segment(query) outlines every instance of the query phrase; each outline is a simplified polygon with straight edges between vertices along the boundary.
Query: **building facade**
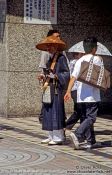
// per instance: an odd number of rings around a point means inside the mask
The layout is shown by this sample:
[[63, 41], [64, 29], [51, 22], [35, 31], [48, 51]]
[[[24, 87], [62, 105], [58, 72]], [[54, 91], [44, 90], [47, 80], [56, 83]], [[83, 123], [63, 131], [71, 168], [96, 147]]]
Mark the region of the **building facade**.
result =
[[[27, 7], [31, 10], [29, 12], [32, 19], [33, 8], [26, 6], [29, 2], [30, 4], [34, 3], [36, 7], [39, 1], [44, 3], [44, 0], [0, 0], [0, 74], [0, 112], [0, 116], [10, 117], [17, 116], [17, 117], [22, 116], [24, 117], [29, 116], [33, 116], [39, 114], [41, 106], [41, 91], [37, 77], [39, 73], [38, 64], [39, 66], [41, 52], [34, 47], [39, 41], [45, 37], [49, 29], [58, 29], [60, 32], [63, 39], [68, 45], [68, 49], [75, 44], [83, 39], [88, 36], [96, 36], [98, 39], [98, 41], [105, 45], [110, 51], [112, 54], [112, 6], [110, 5], [110, 1], [106, 2], [99, 1], [93, 0], [89, 1], [85, 0], [49, 0], [53, 3], [57, 3], [57, 9], [53, 9], [53, 4], [51, 9], [52, 15], [55, 11], [55, 17], [53, 23], [45, 22], [41, 23], [41, 20], [39, 21], [28, 22]], [[112, 100], [112, 87], [105, 93], [102, 92], [102, 102], [105, 104], [110, 104]], [[105, 67], [112, 72], [112, 57], [107, 56], [103, 56]], [[68, 113], [73, 110], [72, 103], [68, 103], [66, 106], [66, 110]], [[45, 16], [40, 16], [43, 18]]]

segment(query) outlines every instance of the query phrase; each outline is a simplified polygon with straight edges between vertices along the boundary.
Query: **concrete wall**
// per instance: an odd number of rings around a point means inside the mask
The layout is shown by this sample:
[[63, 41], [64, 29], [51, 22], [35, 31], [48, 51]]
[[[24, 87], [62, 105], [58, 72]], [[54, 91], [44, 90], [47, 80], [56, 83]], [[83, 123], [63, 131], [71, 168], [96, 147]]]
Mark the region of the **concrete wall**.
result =
[[[110, 5], [102, 2], [101, 0], [98, 1], [94, 0], [89, 1], [85, 0], [58, 0], [58, 25], [38, 25], [24, 24], [23, 20], [24, 12], [24, 0], [7, 0], [7, 11], [5, 27], [3, 42], [0, 43], [0, 60], [1, 64], [0, 69], [1, 70], [0, 81], [3, 86], [0, 85], [0, 94], [2, 101], [0, 104], [0, 114], [4, 114], [9, 117], [18, 116], [31, 116], [36, 115], [40, 112], [41, 104], [41, 91], [37, 79], [38, 71], [38, 66], [40, 59], [40, 54], [41, 52], [35, 49], [35, 45], [43, 38], [45, 37], [49, 29], [53, 28], [58, 29], [61, 33], [62, 37], [67, 43], [69, 48], [76, 43], [82, 40], [87, 36], [94, 36], [98, 37], [99, 42], [103, 43], [112, 52], [112, 45], [111, 47], [112, 37], [111, 31], [112, 27], [112, 10]], [[112, 58], [108, 57], [103, 57], [106, 65], [109, 70], [112, 70]], [[111, 101], [111, 97], [112, 91], [110, 90], [106, 95], [102, 94], [103, 101]], [[73, 109], [72, 103], [68, 103], [66, 106], [66, 111], [70, 113]], [[4, 71], [2, 70], [4, 67]]]
[[6, 27], [5, 23], [6, 13], [6, 1], [4, 0], [5, 1], [0, 1], [0, 116], [6, 116], [7, 114], [7, 87], [8, 73], [7, 75], [8, 65], [7, 55], [6, 48], [7, 46], [6, 37], [7, 39], [6, 34]]

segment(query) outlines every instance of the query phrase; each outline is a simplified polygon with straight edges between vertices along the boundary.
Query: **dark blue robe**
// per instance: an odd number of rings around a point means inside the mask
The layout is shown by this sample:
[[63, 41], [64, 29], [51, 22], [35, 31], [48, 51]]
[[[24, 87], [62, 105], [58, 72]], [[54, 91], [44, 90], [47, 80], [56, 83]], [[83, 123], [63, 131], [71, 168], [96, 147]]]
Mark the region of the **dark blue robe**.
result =
[[[50, 83], [52, 98], [52, 103], [50, 104], [44, 104], [43, 102], [43, 118], [42, 129], [45, 130], [51, 131], [56, 130], [63, 129], [65, 126], [65, 114], [64, 101], [64, 97], [66, 90], [67, 89], [70, 78], [70, 73], [69, 68], [68, 66], [66, 57], [64, 55], [60, 54], [57, 59], [57, 60], [53, 73], [57, 75], [58, 79], [55, 83], [54, 85], [53, 80], [54, 79], [51, 79], [49, 85]], [[47, 64], [47, 68], [50, 68], [51, 62], [52, 64], [52, 59], [50, 59]]]

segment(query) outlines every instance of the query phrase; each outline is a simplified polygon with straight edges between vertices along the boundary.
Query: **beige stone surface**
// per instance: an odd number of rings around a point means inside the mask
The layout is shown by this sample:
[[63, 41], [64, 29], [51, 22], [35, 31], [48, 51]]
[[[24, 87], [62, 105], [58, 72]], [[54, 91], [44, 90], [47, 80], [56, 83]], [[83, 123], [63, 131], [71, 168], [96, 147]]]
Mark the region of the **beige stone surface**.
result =
[[[0, 71], [2, 72], [0, 78], [0, 94], [1, 98], [0, 107], [0, 115], [11, 116], [19, 116], [30, 115], [28, 116], [36, 115], [40, 112], [41, 106], [41, 95], [40, 88], [37, 81], [36, 77], [39, 72], [38, 66], [40, 61], [40, 57], [41, 51], [37, 50], [35, 47], [36, 44], [47, 35], [47, 33], [51, 28], [59, 30], [63, 39], [67, 44], [69, 48], [89, 35], [98, 37], [99, 42], [103, 43], [111, 52], [112, 50], [111, 44], [112, 40], [111, 33], [112, 15], [111, 11], [111, 6], [105, 2], [99, 2], [95, 3], [95, 1], [86, 2], [81, 0], [71, 1], [62, 0], [62, 1], [57, 0], [58, 4], [57, 12], [58, 16], [58, 25], [37, 25], [25, 24], [23, 20], [24, 14], [24, 0], [16, 0], [14, 1], [7, 1], [7, 12], [4, 25], [3, 39], [0, 43]], [[106, 94], [102, 93], [102, 99], [106, 102], [111, 100], [112, 89], [110, 89]], [[112, 70], [112, 59], [103, 56], [106, 67], [110, 70]], [[66, 104], [65, 103], [66, 112], [73, 112], [73, 103], [71, 102]], [[0, 20], [0, 25], [3, 26], [3, 21]]]
[[2, 23], [0, 23], [0, 30], [2, 30], [4, 31], [0, 31], [0, 34], [4, 35], [2, 37], [1, 35], [0, 46], [0, 116], [6, 116], [7, 114], [7, 88], [8, 72], [7, 74], [8, 64], [7, 56], [6, 47], [6, 39], [7, 35], [6, 30], [7, 32], [7, 28], [4, 23], [3, 25], [4, 25], [2, 29], [1, 27]]
[[49, 30], [49, 26], [40, 25], [14, 24], [8, 24], [8, 45], [9, 51], [8, 49], [9, 55], [9, 61], [10, 59], [9, 66], [9, 71], [30, 71], [35, 72], [33, 71], [38, 71], [38, 65], [40, 61], [40, 55], [41, 51], [37, 50], [35, 46], [36, 46], [37, 43], [45, 37], [48, 30]]
[[39, 87], [39, 85], [36, 77], [37, 75], [37, 73], [33, 72], [10, 72], [9, 77], [9, 81], [10, 83], [8, 91], [9, 95], [8, 106], [8, 115], [13, 116], [16, 114], [17, 115], [30, 115], [37, 114], [39, 109], [38, 109], [41, 104], [41, 90]]

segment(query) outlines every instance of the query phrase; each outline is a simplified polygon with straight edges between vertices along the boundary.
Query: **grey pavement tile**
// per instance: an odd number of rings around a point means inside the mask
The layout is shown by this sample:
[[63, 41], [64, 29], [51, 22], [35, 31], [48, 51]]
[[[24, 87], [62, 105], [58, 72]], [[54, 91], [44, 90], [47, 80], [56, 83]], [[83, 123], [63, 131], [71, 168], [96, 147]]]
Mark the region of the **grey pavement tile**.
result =
[[[25, 118], [22, 122], [22, 119], [3, 119], [2, 117], [1, 122], [1, 124], [3, 124], [11, 126], [15, 128], [22, 129], [20, 130], [24, 132], [19, 134], [19, 130], [11, 130], [11, 128], [6, 130], [1, 130], [1, 135], [2, 133], [10, 136], [16, 138], [18, 137], [18, 139], [25, 141], [25, 140], [36, 145], [36, 144], [41, 145], [40, 143], [41, 137], [44, 137], [48, 134], [47, 133], [41, 130], [41, 125], [36, 118], [27, 118], [27, 121]], [[50, 149], [58, 150], [67, 153], [69, 153], [74, 156], [76, 155], [77, 156], [86, 158], [92, 160], [94, 159], [94, 161], [99, 162], [103, 162], [103, 164], [111, 166], [111, 163], [109, 159], [106, 159], [97, 155], [93, 155], [93, 154], [86, 151], [78, 150], [74, 150], [72, 145], [70, 144], [66, 145], [63, 145], [63, 147], [56, 146]], [[112, 135], [106, 134], [106, 131], [104, 133], [103, 130], [108, 130], [111, 129], [110, 120], [101, 119], [100, 121], [99, 118], [95, 124], [95, 131], [102, 132], [98, 134], [100, 135], [96, 135], [97, 140], [102, 142], [111, 141], [112, 137], [110, 136]], [[105, 147], [94, 149], [96, 150], [103, 153], [111, 155], [111, 148], [109, 147]], [[33, 137], [33, 135], [29, 135], [30, 133], [34, 134], [38, 133], [40, 136], [40, 137]], [[78, 124], [72, 129], [74, 130], [78, 125]], [[26, 134], [24, 134], [25, 130], [26, 132]], [[110, 152], [107, 152], [107, 148], [108, 150]], [[103, 131], [103, 136], [102, 134]], [[47, 147], [46, 145], [45, 147]]]

